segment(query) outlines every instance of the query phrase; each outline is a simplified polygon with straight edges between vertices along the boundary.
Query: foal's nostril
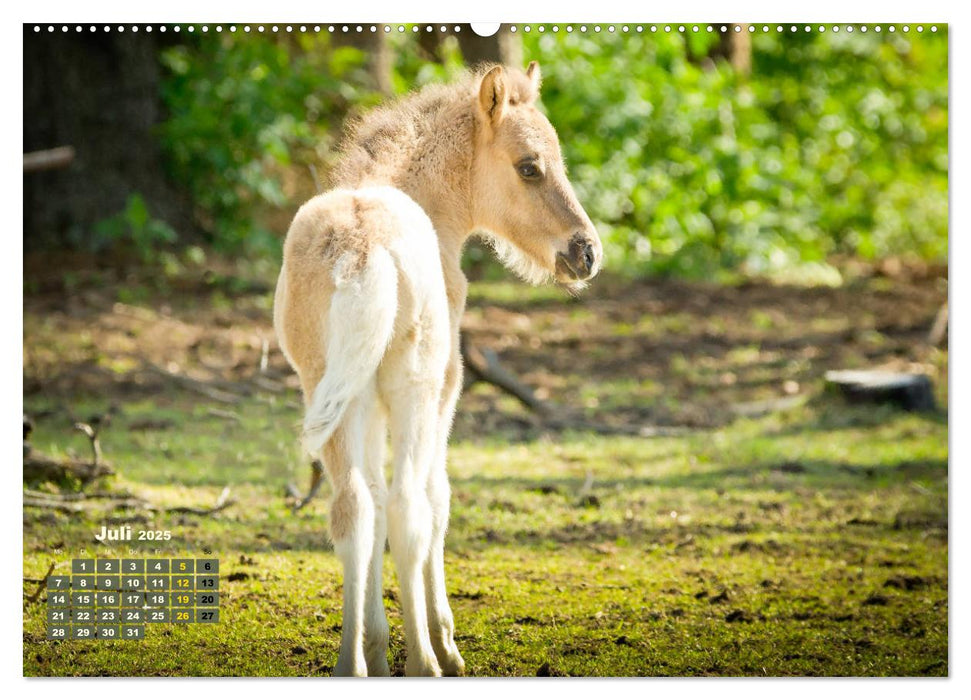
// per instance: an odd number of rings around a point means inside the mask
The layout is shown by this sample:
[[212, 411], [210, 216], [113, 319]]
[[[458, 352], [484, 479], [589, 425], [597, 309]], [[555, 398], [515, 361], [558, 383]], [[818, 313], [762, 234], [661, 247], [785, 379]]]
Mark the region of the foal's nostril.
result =
[[597, 254], [592, 242], [583, 233], [576, 233], [569, 243], [568, 264], [573, 277], [579, 280], [590, 278], [597, 263]]
[[588, 243], [585, 247], [583, 255], [583, 259], [585, 266], [586, 272], [589, 273], [593, 270], [594, 262], [594, 254], [592, 246]]

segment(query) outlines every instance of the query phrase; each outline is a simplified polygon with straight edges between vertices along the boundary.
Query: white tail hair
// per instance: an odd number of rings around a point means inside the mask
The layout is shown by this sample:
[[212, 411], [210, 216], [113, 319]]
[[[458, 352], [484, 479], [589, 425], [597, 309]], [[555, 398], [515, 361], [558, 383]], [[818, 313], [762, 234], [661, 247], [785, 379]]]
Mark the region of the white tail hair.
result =
[[392, 337], [397, 309], [397, 272], [393, 259], [387, 250], [377, 247], [371, 251], [362, 270], [351, 270], [360, 259], [339, 259], [333, 272], [337, 288], [331, 299], [326, 335], [326, 365], [324, 374], [314, 391], [303, 423], [303, 440], [305, 449], [315, 456], [333, 434], [347, 410], [348, 404], [362, 392], [375, 375]]

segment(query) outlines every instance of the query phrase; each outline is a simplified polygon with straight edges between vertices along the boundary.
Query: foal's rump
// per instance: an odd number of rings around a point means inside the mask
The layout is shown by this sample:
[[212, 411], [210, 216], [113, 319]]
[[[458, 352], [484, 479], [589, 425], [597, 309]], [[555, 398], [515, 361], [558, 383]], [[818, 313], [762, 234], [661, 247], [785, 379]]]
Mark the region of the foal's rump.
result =
[[274, 322], [281, 348], [300, 377], [307, 409], [304, 424], [305, 448], [316, 455], [338, 427], [350, 402], [373, 380], [395, 334], [424, 316], [448, 314], [437, 239], [427, 214], [402, 191], [389, 187], [373, 187], [354, 190], [334, 190], [310, 199], [296, 214], [284, 246], [284, 259], [274, 305]]

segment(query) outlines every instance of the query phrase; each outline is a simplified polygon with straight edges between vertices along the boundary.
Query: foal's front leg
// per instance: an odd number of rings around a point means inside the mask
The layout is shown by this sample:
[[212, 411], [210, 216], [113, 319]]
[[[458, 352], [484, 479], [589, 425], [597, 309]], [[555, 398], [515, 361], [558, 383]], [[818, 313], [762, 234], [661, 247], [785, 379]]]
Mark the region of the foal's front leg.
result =
[[451, 493], [446, 468], [447, 445], [457, 401], [460, 393], [462, 372], [461, 359], [456, 341], [449, 364], [440, 409], [436, 457], [429, 475], [427, 490], [432, 510], [432, 532], [429, 555], [424, 567], [426, 606], [432, 644], [444, 674], [452, 677], [464, 673], [465, 663], [454, 641], [454, 618], [447, 599], [444, 566], [444, 543], [448, 525]]
[[444, 567], [444, 544], [448, 521], [450, 493], [443, 454], [441, 461], [437, 460], [429, 479], [428, 492], [433, 514], [431, 544], [424, 571], [426, 606], [432, 645], [444, 675], [457, 676], [464, 672], [465, 663], [454, 641], [454, 620], [447, 598]]

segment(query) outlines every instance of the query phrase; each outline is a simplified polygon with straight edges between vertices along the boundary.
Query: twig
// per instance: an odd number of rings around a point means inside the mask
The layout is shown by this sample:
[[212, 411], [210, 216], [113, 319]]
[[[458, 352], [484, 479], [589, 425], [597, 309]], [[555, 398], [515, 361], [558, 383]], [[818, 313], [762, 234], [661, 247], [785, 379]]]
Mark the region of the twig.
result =
[[99, 429], [92, 427], [89, 423], [78, 422], [74, 424], [74, 428], [85, 434], [90, 439], [93, 456], [93, 461], [92, 463], [95, 469], [101, 464], [102, 455], [98, 437]]
[[948, 304], [946, 300], [937, 313], [933, 324], [928, 334], [927, 343], [933, 346], [940, 346], [948, 335]]
[[259, 367], [260, 374], [265, 374], [268, 366], [269, 342], [264, 336], [261, 340], [261, 355]]
[[251, 379], [252, 383], [259, 388], [272, 393], [282, 393], [286, 391], [286, 386], [279, 382], [273, 380], [261, 375], [254, 375]]
[[56, 500], [69, 502], [74, 501], [105, 500], [141, 500], [136, 496], [128, 492], [105, 492], [83, 493], [53, 494], [29, 489], [24, 489], [23, 494], [28, 497], [40, 499]]
[[49, 567], [48, 571], [38, 583], [38, 585], [34, 593], [27, 598], [28, 602], [33, 603], [37, 601], [45, 588], [48, 579], [55, 569], [55, 563], [52, 562]]
[[587, 495], [592, 491], [594, 480], [592, 471], [588, 469], [586, 472], [585, 480], [578, 493], [578, 497], [582, 498]]
[[216, 408], [209, 408], [206, 413], [209, 415], [220, 418], [233, 421], [240, 424], [242, 421], [240, 416], [236, 413], [232, 411], [229, 411]]
[[182, 387], [203, 395], [215, 401], [234, 405], [238, 404], [242, 401], [242, 397], [236, 394], [211, 387], [204, 383], [187, 376], [178, 374], [171, 372], [148, 361], [145, 361], [145, 366], [151, 371], [165, 378], [180, 384]]
[[187, 514], [205, 516], [217, 513], [237, 503], [235, 499], [230, 498], [230, 489], [227, 485], [222, 491], [214, 506], [208, 509], [186, 506], [181, 506], [171, 507], [164, 509], [166, 513], [179, 514]]
[[324, 471], [322, 463], [318, 460], [313, 460], [311, 465], [312, 471], [311, 482], [309, 490], [306, 496], [301, 497], [299, 491], [296, 486], [292, 484], [288, 484], [287, 489], [290, 495], [296, 499], [296, 503], [292, 506], [291, 511], [294, 513], [306, 506], [317, 494], [323, 482], [323, 475]]
[[82, 506], [67, 502], [62, 502], [54, 500], [32, 498], [26, 496], [23, 500], [23, 507], [29, 507], [40, 508], [70, 513], [79, 513], [84, 510]]

